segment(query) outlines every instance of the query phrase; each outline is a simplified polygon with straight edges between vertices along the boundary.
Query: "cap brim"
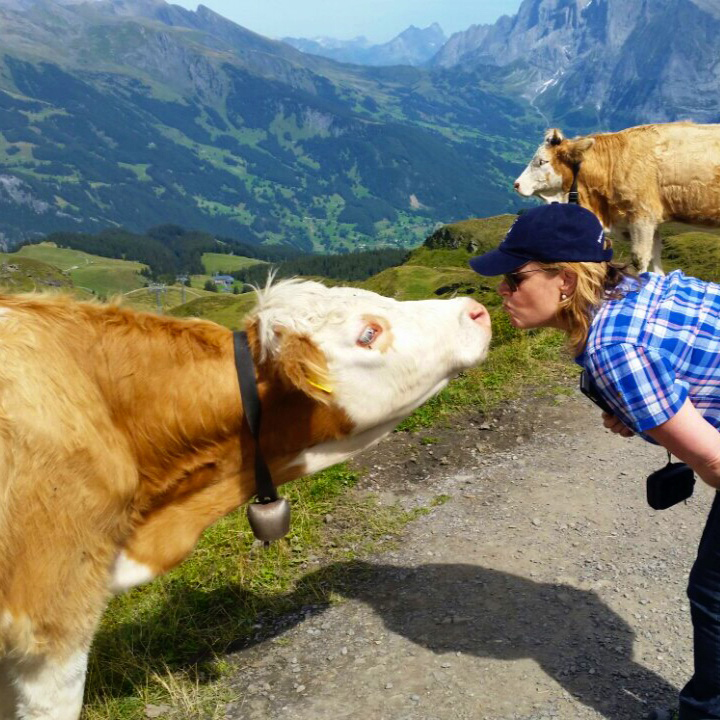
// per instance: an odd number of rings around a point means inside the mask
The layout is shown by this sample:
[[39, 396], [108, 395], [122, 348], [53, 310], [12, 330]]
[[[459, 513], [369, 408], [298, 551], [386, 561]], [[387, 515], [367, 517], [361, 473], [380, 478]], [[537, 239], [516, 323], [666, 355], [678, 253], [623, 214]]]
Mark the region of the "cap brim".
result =
[[515, 270], [525, 264], [531, 261], [529, 258], [521, 257], [503, 251], [498, 248], [487, 253], [471, 258], [469, 262], [471, 268], [479, 274], [486, 276], [495, 276], [504, 274]]

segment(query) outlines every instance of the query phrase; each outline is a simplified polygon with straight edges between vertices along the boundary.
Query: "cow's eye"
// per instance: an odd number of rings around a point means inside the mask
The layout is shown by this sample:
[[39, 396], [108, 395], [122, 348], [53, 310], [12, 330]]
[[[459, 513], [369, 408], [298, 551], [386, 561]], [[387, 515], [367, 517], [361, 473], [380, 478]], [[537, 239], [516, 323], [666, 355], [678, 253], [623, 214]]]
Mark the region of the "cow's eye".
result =
[[537, 165], [540, 166], [541, 166], [548, 163], [548, 160], [540, 158], [538, 158], [537, 161]]
[[379, 326], [372, 324], [368, 324], [363, 330], [357, 338], [357, 345], [368, 347], [381, 332], [381, 328]]

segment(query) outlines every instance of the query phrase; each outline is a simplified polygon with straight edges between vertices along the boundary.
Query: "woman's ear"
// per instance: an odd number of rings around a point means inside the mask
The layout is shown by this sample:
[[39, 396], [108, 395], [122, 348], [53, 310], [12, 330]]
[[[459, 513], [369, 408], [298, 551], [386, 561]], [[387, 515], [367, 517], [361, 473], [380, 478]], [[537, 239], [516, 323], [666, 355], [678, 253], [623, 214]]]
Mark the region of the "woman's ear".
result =
[[568, 297], [573, 294], [577, 285], [577, 274], [573, 271], [563, 267], [558, 276], [561, 281], [560, 291]]

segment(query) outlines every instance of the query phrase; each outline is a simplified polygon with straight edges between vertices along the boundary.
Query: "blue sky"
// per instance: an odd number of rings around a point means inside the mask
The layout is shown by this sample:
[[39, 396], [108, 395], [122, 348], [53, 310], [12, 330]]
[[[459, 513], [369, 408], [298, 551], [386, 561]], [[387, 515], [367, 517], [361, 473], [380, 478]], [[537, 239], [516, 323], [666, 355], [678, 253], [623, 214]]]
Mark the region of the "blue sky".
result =
[[[448, 36], [454, 32], [467, 29], [472, 24], [492, 23], [503, 14], [516, 14], [522, 0], [245, 0], [203, 0], [203, 4], [225, 17], [251, 30], [271, 38], [291, 37], [311, 37], [322, 35], [346, 40], [363, 34], [373, 42], [386, 42], [411, 25], [423, 28], [437, 21]], [[167, 0], [195, 11], [198, 4], [197, 0]]]

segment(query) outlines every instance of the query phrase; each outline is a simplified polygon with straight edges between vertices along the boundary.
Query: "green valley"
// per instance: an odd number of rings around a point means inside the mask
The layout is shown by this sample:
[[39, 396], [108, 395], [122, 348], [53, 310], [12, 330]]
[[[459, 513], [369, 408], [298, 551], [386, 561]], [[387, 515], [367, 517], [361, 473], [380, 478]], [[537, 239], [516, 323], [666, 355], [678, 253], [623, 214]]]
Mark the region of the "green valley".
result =
[[417, 246], [440, 223], [515, 209], [519, 204], [511, 188], [512, 177], [528, 157], [542, 128], [542, 119], [525, 101], [494, 90], [481, 69], [472, 72], [350, 66], [302, 53], [248, 31], [200, 6], [196, 14], [161, 2], [131, 5], [117, 16], [112, 0], [87, 4], [57, 4], [50, 0], [27, 9], [0, 1], [0, 245], [55, 232], [99, 233], [111, 227], [137, 233], [168, 222], [250, 244], [263, 243], [325, 253], [361, 248]]

